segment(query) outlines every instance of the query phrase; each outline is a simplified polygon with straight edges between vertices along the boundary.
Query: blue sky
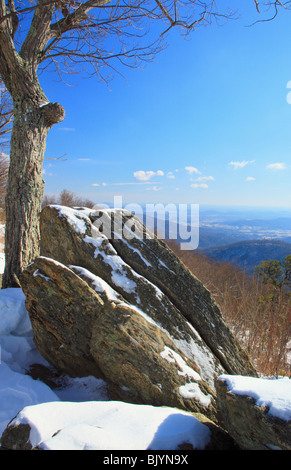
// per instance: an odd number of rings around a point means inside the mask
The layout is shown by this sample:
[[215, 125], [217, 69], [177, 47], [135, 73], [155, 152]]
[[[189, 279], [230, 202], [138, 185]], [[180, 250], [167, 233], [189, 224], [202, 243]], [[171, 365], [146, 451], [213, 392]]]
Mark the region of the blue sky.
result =
[[[194, 32], [187, 41], [174, 30], [168, 38], [168, 47], [142, 70], [123, 70], [125, 78], [117, 75], [108, 87], [94, 79], [80, 79], [77, 75], [68, 78], [73, 87], [57, 81], [53, 74], [45, 74], [40, 78], [49, 100], [61, 102], [66, 111], [66, 119], [50, 131], [47, 143], [46, 158], [56, 158], [66, 154], [67, 161], [44, 160], [44, 175], [47, 194], [58, 194], [65, 188], [96, 202], [112, 202], [114, 195], [122, 196], [124, 203], [145, 203], [149, 202], [256, 206], [291, 207], [291, 97], [291, 38], [291, 11], [282, 11], [274, 21], [261, 23], [247, 27], [259, 18], [251, 0], [245, 0], [241, 18], [220, 27], [213, 25]], [[241, 2], [234, 0], [230, 4], [239, 8]]]

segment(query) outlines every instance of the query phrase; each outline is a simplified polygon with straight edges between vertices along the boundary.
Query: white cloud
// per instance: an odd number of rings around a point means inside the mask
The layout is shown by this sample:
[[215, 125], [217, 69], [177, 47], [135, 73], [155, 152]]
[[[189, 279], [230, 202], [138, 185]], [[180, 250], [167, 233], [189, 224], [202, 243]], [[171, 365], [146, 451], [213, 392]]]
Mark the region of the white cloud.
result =
[[146, 190], [153, 191], [158, 191], [164, 189], [162, 187], [152, 186], [154, 187], [150, 187], [146, 188]]
[[47, 173], [46, 169], [43, 169], [42, 172], [43, 175], [49, 176], [53, 176], [53, 173], [51, 172]]
[[[119, 186], [136, 185], [146, 185], [159, 184], [155, 182], [148, 182], [150, 181], [144, 182], [137, 181], [135, 182], [116, 182], [110, 183], [102, 182], [102, 186]], [[100, 184], [99, 183], [95, 183], [91, 185], [94, 186], [100, 186]]]
[[134, 172], [134, 176], [137, 180], [142, 181], [146, 181], [150, 180], [153, 176], [163, 176], [164, 174], [165, 173], [161, 170], [155, 171], [157, 172], [152, 171], [148, 171], [141, 170]]
[[212, 176], [201, 176], [197, 178], [196, 181], [201, 181], [199, 182], [206, 181], [213, 181], [216, 179]]
[[245, 181], [247, 182], [254, 181], [257, 179], [253, 177], [247, 177]]
[[268, 164], [266, 168], [272, 170], [283, 170], [287, 169], [287, 167], [285, 163], [271, 163], [273, 164]]
[[156, 182], [152, 182], [146, 181], [148, 182], [143, 182], [137, 181], [139, 182], [124, 182], [110, 183], [110, 185], [117, 186], [134, 185], [146, 185], [153, 184]]
[[255, 162], [255, 160], [251, 160], [253, 161], [233, 161], [229, 162], [229, 165], [234, 167], [232, 168], [236, 169], [235, 170], [245, 167], [246, 165], [251, 164]]
[[78, 161], [89, 161], [92, 159], [88, 158], [78, 158]]
[[173, 172], [169, 171], [167, 174], [167, 178], [172, 179], [176, 178], [175, 177], [175, 174], [174, 176]]
[[193, 173], [200, 174], [202, 173], [195, 167], [191, 166], [186, 166], [185, 169], [191, 176]]
[[195, 188], [202, 188], [207, 189], [208, 187], [208, 185], [204, 183], [199, 184], [195, 183], [190, 185], [192, 186], [190, 187]]

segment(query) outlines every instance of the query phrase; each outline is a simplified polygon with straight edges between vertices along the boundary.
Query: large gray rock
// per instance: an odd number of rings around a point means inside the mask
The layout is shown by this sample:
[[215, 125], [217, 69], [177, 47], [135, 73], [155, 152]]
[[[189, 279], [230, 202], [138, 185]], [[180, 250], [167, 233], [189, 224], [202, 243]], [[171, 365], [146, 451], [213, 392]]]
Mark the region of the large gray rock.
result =
[[[270, 414], [268, 406], [261, 406], [257, 404], [256, 399], [252, 397], [249, 393], [233, 393], [230, 389], [227, 378], [220, 377], [216, 382], [218, 414], [221, 422], [228, 433], [235, 441], [242, 450], [291, 450], [291, 422]], [[256, 386], [253, 386], [254, 391]]]
[[212, 420], [216, 421], [215, 393], [201, 376], [198, 365], [179, 350], [167, 333], [162, 329], [143, 312], [123, 300], [101, 279], [95, 276], [95, 281], [101, 291], [101, 296], [72, 270], [58, 262], [44, 257], [38, 257], [24, 272], [21, 279], [23, 290], [26, 296], [26, 306], [30, 316], [34, 334], [35, 344], [43, 356], [58, 369], [75, 376], [93, 375], [104, 379], [109, 385], [113, 383], [124, 391], [128, 391], [128, 399], [140, 403], [169, 406], [203, 414]]
[[[161, 293], [156, 287], [141, 277], [137, 277], [139, 301], [136, 304], [128, 302], [125, 298], [102, 279], [84, 268], [70, 265], [70, 268], [98, 293], [105, 303], [109, 300], [125, 302], [134, 307], [150, 322], [157, 326], [168, 335], [176, 346], [190, 359], [194, 360], [200, 370], [201, 376], [213, 389], [215, 377], [220, 374], [223, 369], [219, 361], [191, 325], [171, 303], [166, 296]], [[141, 305], [140, 298], [144, 296], [144, 301]]]
[[[105, 211], [75, 210], [57, 206], [48, 206], [41, 213], [41, 254], [59, 261], [67, 266], [72, 265], [84, 268], [89, 272], [100, 277], [128, 302], [140, 309], [169, 333], [177, 346], [199, 365], [203, 378], [213, 387], [215, 377], [225, 371], [232, 374], [257, 375], [246, 354], [236, 341], [223, 320], [219, 309], [209, 292], [164, 243], [147, 230], [135, 216], [125, 210]], [[121, 233], [115, 234], [116, 226], [112, 220], [112, 214], [121, 224]]]
[[[103, 223], [103, 230], [106, 234], [110, 233], [110, 226], [116, 217], [121, 226], [120, 233], [111, 232], [110, 242], [120, 257], [138, 273], [146, 278], [161, 290], [195, 329], [221, 363], [224, 369], [230, 373], [236, 374], [255, 373], [245, 353], [236, 341], [223, 320], [221, 313], [210, 293], [200, 281], [192, 274], [167, 245], [144, 226], [138, 217], [123, 210], [116, 210], [113, 214], [108, 211], [99, 211], [99, 218]], [[93, 212], [90, 217], [93, 222], [96, 216]]]

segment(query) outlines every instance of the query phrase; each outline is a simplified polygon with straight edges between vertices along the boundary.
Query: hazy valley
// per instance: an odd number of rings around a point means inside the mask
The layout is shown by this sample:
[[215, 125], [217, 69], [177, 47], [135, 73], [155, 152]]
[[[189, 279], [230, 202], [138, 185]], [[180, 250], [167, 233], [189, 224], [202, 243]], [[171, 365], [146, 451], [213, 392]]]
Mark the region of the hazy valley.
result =
[[[206, 207], [199, 210], [199, 242], [197, 250], [215, 260], [229, 262], [233, 263], [244, 269], [251, 274], [254, 268], [264, 260], [277, 259], [281, 261], [291, 253], [291, 215], [290, 210], [286, 209], [277, 210], [273, 209], [261, 208]], [[165, 213], [166, 224], [175, 220], [176, 214], [170, 213]], [[152, 227], [157, 227], [157, 217], [155, 214], [152, 219]], [[189, 217], [187, 222], [188, 226], [188, 230], [190, 233], [190, 224], [194, 222]], [[179, 229], [177, 229], [178, 236], [177, 240], [179, 243], [183, 241], [179, 235]]]

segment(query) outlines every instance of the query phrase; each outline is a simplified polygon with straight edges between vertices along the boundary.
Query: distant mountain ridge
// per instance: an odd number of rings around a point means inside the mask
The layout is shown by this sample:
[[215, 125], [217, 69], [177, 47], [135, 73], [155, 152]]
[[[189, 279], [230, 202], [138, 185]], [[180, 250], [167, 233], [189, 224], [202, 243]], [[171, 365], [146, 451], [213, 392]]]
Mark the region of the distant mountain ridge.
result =
[[[240, 228], [244, 226], [264, 228], [265, 229], [270, 229], [279, 230], [277, 229], [286, 230], [291, 230], [291, 218], [289, 217], [278, 217], [280, 218], [269, 219], [263, 220], [265, 219], [242, 219], [234, 221], [232, 221], [230, 225], [240, 227]], [[230, 222], [225, 222], [228, 223]]]
[[252, 274], [255, 266], [259, 265], [262, 261], [275, 259], [281, 261], [287, 256], [291, 254], [291, 244], [280, 240], [272, 239], [264, 239], [262, 240], [249, 240], [218, 246], [207, 248], [201, 248], [199, 251], [214, 260], [219, 261], [229, 262], [237, 265], [246, 271], [247, 273]]

